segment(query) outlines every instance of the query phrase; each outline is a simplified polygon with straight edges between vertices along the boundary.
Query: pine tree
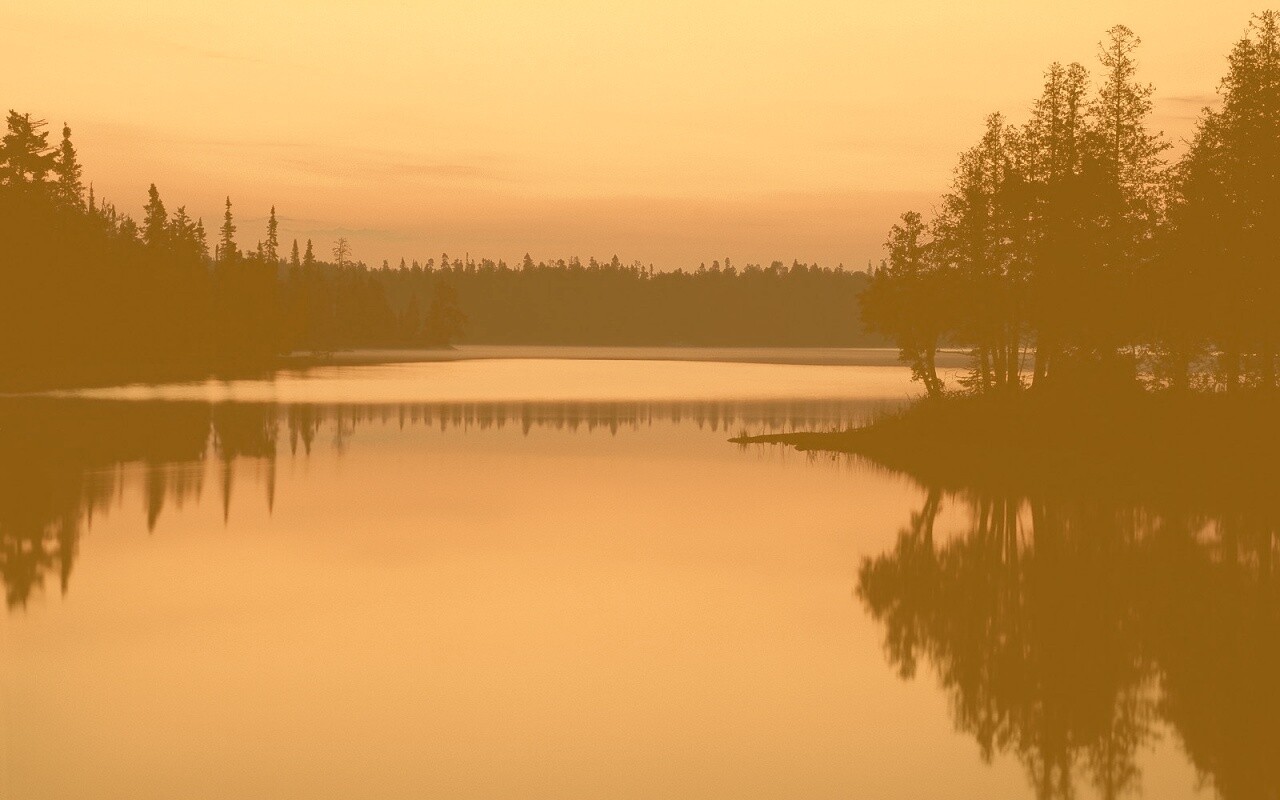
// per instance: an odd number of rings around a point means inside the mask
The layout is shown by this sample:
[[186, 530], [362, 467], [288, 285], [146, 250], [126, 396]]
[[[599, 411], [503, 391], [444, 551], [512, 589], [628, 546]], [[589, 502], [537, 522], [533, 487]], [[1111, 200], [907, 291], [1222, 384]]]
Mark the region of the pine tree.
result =
[[[1103, 71], [1103, 81], [1096, 100], [1089, 109], [1094, 135], [1098, 142], [1097, 156], [1100, 166], [1122, 205], [1122, 214], [1133, 222], [1154, 224], [1164, 185], [1165, 166], [1161, 155], [1169, 146], [1160, 133], [1148, 130], [1147, 123], [1153, 108], [1154, 86], [1136, 81], [1137, 64], [1134, 54], [1142, 40], [1124, 25], [1117, 25], [1109, 30], [1107, 40], [1100, 44], [1099, 58]], [[1146, 231], [1136, 231], [1133, 235], [1142, 235]]]
[[1084, 370], [1079, 375], [1109, 383], [1131, 383], [1137, 375], [1137, 365], [1131, 345], [1140, 334], [1137, 310], [1145, 307], [1134, 293], [1136, 274], [1154, 255], [1154, 236], [1163, 215], [1167, 173], [1162, 154], [1168, 148], [1160, 133], [1148, 130], [1154, 87], [1138, 81], [1135, 53], [1142, 41], [1126, 26], [1112, 27], [1099, 47], [1102, 82], [1088, 112], [1089, 144], [1082, 170], [1081, 191], [1091, 209], [1078, 235], [1080, 268], [1072, 283], [1072, 297], [1065, 303], [1074, 315], [1070, 325], [1076, 330], [1073, 368]]
[[152, 247], [159, 247], [166, 243], [167, 238], [168, 220], [165, 207], [159, 195], [156, 185], [151, 183], [148, 192], [149, 199], [144, 209], [144, 218], [142, 232], [144, 242]]
[[278, 224], [276, 216], [276, 211], [274, 205], [271, 207], [267, 229], [267, 238], [262, 247], [262, 255], [264, 260], [268, 263], [273, 265], [278, 264], [279, 260], [278, 253]]
[[48, 124], [42, 120], [32, 120], [29, 113], [20, 115], [11, 109], [6, 120], [8, 132], [0, 142], [0, 184], [18, 186], [43, 185], [49, 172], [54, 169], [56, 153], [51, 151], [47, 143], [48, 132], [42, 129]]
[[52, 170], [56, 176], [57, 190], [60, 201], [67, 205], [82, 209], [84, 202], [83, 196], [84, 188], [81, 180], [82, 168], [78, 161], [77, 154], [71, 140], [71, 129], [65, 123], [62, 130], [63, 138], [57, 151]]
[[194, 244], [195, 236], [195, 224], [187, 214], [184, 206], [180, 206], [174, 213], [168, 224], [168, 240], [178, 247], [186, 247]]
[[290, 266], [294, 268], [300, 268], [301, 264], [299, 252], [299, 247], [297, 239], [295, 238], [292, 243], [290, 259]]
[[1228, 72], [1221, 85], [1222, 108], [1204, 113], [1191, 147], [1180, 167], [1175, 225], [1183, 235], [1177, 239], [1174, 258], [1194, 248], [1217, 267], [1204, 283], [1212, 290], [1209, 306], [1219, 351], [1219, 378], [1230, 391], [1241, 386], [1245, 357], [1252, 355], [1258, 366], [1258, 382], [1269, 387], [1276, 385], [1276, 352], [1280, 344], [1280, 327], [1275, 320], [1275, 307], [1280, 301], [1280, 272], [1275, 265], [1275, 241], [1280, 232], [1280, 14], [1270, 11], [1255, 16], [1228, 58]]
[[302, 262], [303, 268], [310, 269], [315, 266], [316, 260], [314, 256], [312, 240], [308, 239], [306, 244], [305, 253]]
[[1014, 234], [1023, 180], [1014, 162], [1020, 144], [999, 113], [987, 118], [987, 128], [980, 143], [962, 154], [951, 191], [945, 196], [934, 229], [934, 247], [940, 266], [955, 276], [958, 292], [960, 336], [974, 344], [977, 366], [970, 382], [980, 390], [1020, 387], [1020, 338], [1024, 330], [1020, 300], [1026, 281], [1026, 265]]
[[1089, 146], [1088, 113], [1088, 72], [1083, 66], [1074, 63], [1066, 67], [1054, 62], [1046, 72], [1042, 96], [1033, 104], [1032, 115], [1020, 138], [1019, 162], [1027, 184], [1024, 242], [1028, 264], [1028, 316], [1037, 336], [1033, 380], [1037, 384], [1046, 379], [1068, 343], [1065, 330], [1079, 303], [1073, 295], [1080, 282], [1075, 274], [1084, 260], [1082, 245], [1092, 203], [1083, 181], [1084, 160]]
[[233, 221], [232, 206], [229, 195], [226, 200], [223, 224], [220, 229], [220, 238], [218, 246], [218, 260], [222, 263], [230, 263], [238, 257], [238, 251], [234, 238], [236, 227]]

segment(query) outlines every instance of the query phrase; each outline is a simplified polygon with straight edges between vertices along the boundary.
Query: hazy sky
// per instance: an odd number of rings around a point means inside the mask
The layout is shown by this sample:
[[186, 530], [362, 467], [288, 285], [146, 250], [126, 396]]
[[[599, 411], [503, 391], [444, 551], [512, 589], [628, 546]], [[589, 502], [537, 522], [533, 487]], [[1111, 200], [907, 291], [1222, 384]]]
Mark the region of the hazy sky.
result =
[[731, 257], [735, 263], [794, 259], [860, 267], [879, 255], [886, 228], [904, 208], [927, 209], [948, 181], [955, 155], [978, 138], [984, 115], [998, 109], [1022, 120], [1050, 60], [1095, 62], [1096, 44], [1109, 26], [1122, 21], [1143, 36], [1142, 75], [1157, 85], [1157, 123], [1175, 140], [1187, 136], [1199, 108], [1213, 99], [1226, 54], [1260, 4], [1230, 0], [923, 2], [570, 1], [362, 2], [223, 0], [216, 2], [67, 0], [54, 5], [5, 7], [5, 45], [0, 50], [0, 98], [15, 109], [70, 126], [97, 193], [136, 215], [153, 180], [171, 210], [182, 203], [214, 229], [227, 193], [236, 205], [242, 248], [256, 245], [270, 204], [278, 206], [284, 239], [314, 237], [319, 253], [344, 234], [365, 261], [464, 254], [506, 259], [617, 255], [666, 268]]

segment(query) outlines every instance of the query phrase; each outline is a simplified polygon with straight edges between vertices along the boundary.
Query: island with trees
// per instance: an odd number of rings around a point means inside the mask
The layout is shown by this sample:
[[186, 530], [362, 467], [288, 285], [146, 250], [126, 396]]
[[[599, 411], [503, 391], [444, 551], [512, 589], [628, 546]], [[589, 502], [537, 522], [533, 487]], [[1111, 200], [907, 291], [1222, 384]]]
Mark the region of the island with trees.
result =
[[[1169, 159], [1170, 143], [1150, 127], [1154, 88], [1139, 78], [1136, 35], [1124, 26], [1113, 27], [1100, 45], [1097, 77], [1080, 64], [1052, 64], [1025, 123], [1013, 124], [1001, 114], [990, 115], [980, 141], [960, 157], [953, 184], [930, 218], [908, 211], [888, 234], [887, 255], [861, 299], [864, 322], [895, 341], [926, 396], [903, 411], [853, 430], [742, 439], [788, 443], [806, 449], [854, 452], [937, 481], [997, 481], [1024, 486], [1052, 484], [1068, 472], [1102, 485], [1155, 479], [1166, 486], [1171, 472], [1198, 484], [1214, 478], [1228, 464], [1270, 472], [1280, 431], [1275, 412], [1280, 309], [1280, 12], [1256, 14], [1229, 55], [1216, 106], [1204, 109], [1180, 159]], [[949, 385], [934, 359], [943, 344], [971, 347], [974, 367]]]

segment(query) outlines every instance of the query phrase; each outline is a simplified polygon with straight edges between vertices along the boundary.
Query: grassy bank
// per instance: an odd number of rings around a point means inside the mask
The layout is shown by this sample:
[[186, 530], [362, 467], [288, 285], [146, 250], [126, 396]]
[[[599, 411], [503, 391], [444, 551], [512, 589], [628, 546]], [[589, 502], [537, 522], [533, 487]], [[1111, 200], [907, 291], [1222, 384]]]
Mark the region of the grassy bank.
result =
[[955, 489], [973, 488], [1024, 493], [1086, 492], [1123, 496], [1217, 497], [1273, 491], [1280, 476], [1280, 396], [1273, 393], [1195, 395], [1151, 394], [1137, 391], [1106, 396], [1035, 392], [925, 400], [859, 428], [832, 432], [801, 432], [734, 439], [740, 443], [782, 443], [803, 450], [859, 454], [882, 466], [909, 474], [927, 484]]

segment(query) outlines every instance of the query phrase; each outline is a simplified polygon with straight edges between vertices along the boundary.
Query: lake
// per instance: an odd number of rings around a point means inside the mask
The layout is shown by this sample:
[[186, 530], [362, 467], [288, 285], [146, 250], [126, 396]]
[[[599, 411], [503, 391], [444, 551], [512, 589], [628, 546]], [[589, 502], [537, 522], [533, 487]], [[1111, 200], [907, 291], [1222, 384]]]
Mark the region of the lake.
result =
[[1080, 498], [1004, 498], [929, 486], [856, 459], [728, 443], [736, 434], [851, 426], [915, 396], [907, 370], [895, 365], [540, 358], [326, 367], [255, 380], [112, 388], [0, 400], [0, 575], [3, 579], [3, 798], [712, 798], [1273, 797], [1278, 784], [1277, 593], [1269, 574], [1272, 517], [1255, 508], [1227, 513], [1111, 506]]

